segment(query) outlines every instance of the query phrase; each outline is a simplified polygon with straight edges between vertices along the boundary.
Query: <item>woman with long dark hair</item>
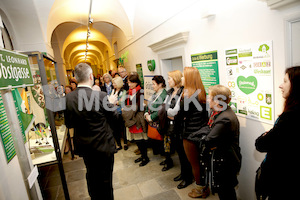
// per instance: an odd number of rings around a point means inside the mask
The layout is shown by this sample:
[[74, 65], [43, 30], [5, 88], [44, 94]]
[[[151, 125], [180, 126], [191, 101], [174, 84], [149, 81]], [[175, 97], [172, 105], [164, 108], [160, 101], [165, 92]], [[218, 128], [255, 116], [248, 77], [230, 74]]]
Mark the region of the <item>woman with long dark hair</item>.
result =
[[261, 177], [264, 177], [263, 193], [271, 199], [298, 199], [299, 195], [297, 194], [298, 184], [294, 184], [299, 180], [296, 178], [300, 177], [298, 160], [300, 151], [299, 149], [300, 133], [299, 129], [300, 115], [300, 66], [297, 66], [286, 69], [286, 73], [284, 78], [284, 82], [280, 85], [282, 96], [285, 100], [283, 112], [277, 119], [273, 128], [269, 131], [264, 133], [259, 137], [257, 139], [255, 144], [258, 151], [267, 153], [266, 157], [261, 166], [263, 166]]

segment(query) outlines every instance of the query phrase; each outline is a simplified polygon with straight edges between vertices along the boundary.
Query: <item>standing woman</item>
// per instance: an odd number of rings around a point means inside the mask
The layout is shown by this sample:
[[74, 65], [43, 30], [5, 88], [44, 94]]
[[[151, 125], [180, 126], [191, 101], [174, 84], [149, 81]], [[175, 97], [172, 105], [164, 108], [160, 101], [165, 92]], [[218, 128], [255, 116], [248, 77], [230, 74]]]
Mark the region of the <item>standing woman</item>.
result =
[[300, 66], [297, 66], [286, 69], [286, 73], [284, 78], [284, 82], [279, 87], [282, 92], [282, 96], [285, 100], [283, 112], [277, 119], [273, 128], [267, 132], [263, 133], [260, 137], [258, 137], [255, 144], [258, 151], [267, 153], [265, 160], [263, 162], [263, 167], [261, 175], [265, 179], [264, 190], [270, 200], [275, 199], [298, 199], [300, 195], [296, 192], [299, 189], [298, 184], [294, 183], [300, 175], [299, 170], [299, 148], [300, 134], [299, 130], [300, 114]]
[[193, 198], [197, 198], [206, 196], [209, 192], [209, 189], [205, 187], [205, 183], [200, 183], [200, 165], [199, 150], [197, 144], [191, 140], [191, 135], [193, 134], [207, 124], [208, 120], [208, 113], [206, 109], [206, 94], [201, 78], [200, 74], [197, 68], [193, 67], [185, 67], [183, 80], [184, 86], [184, 91], [182, 96], [182, 100], [180, 108], [180, 112], [182, 112], [183, 116], [183, 144], [185, 152], [190, 163], [192, 167], [192, 171], [196, 182], [196, 189], [191, 191], [188, 195]]
[[209, 96], [208, 100], [211, 111], [210, 118], [208, 124], [210, 130], [204, 141], [206, 149], [214, 149], [213, 154], [214, 166], [216, 167], [211, 167], [213, 171], [214, 185], [219, 187], [217, 193], [218, 193], [220, 200], [237, 200], [235, 189], [235, 187], [238, 183], [237, 176], [241, 166], [241, 157], [239, 143], [240, 127], [239, 122], [236, 115], [228, 104], [230, 103], [231, 99], [231, 93], [230, 89], [222, 85], [214, 85], [209, 88]]
[[108, 93], [106, 94], [109, 95], [110, 95], [112, 91], [114, 88], [113, 89], [112, 79], [111, 75], [109, 73], [105, 73], [103, 76], [104, 84], [105, 85], [101, 86], [101, 91]]
[[171, 153], [171, 147], [175, 147], [179, 157], [181, 168], [181, 172], [178, 176], [174, 178], [174, 181], [181, 181], [177, 188], [180, 189], [185, 188], [193, 182], [193, 178], [192, 169], [190, 164], [185, 153], [183, 145], [182, 130], [183, 129], [181, 121], [176, 116], [180, 108], [180, 101], [184, 87], [182, 85], [182, 80], [183, 74], [178, 70], [168, 72], [168, 82], [171, 89], [167, 92], [168, 96], [167, 96], [165, 101], [166, 107], [166, 112], [167, 118], [165, 122], [165, 128], [166, 132], [164, 138], [164, 147], [166, 159], [164, 162], [165, 165], [162, 171], [168, 170], [168, 163], [172, 162]]
[[[166, 85], [163, 76], [159, 75], [160, 76], [154, 76], [152, 79], [152, 83], [153, 89], [155, 92], [152, 96], [146, 108], [145, 107], [145, 112], [144, 116], [146, 120], [148, 123], [148, 135], [149, 141], [153, 149], [153, 154], [155, 155], [159, 154], [163, 155], [163, 140], [162, 136], [158, 133], [157, 129], [159, 125], [158, 108], [161, 106], [165, 99], [167, 95], [167, 93], [165, 89]], [[169, 167], [173, 166], [173, 161], [172, 163], [168, 163]]]
[[[115, 77], [112, 81], [114, 89], [113, 90], [111, 93], [110, 98], [116, 98], [115, 105], [117, 106], [117, 110], [121, 115], [122, 111], [122, 108], [125, 104], [126, 94], [126, 90], [123, 89], [123, 81], [121, 77]], [[122, 149], [121, 140], [122, 135], [123, 135], [124, 145], [124, 150], [127, 150], [128, 148], [127, 141], [126, 132], [124, 132], [125, 128], [123, 118], [118, 119], [118, 123], [115, 127], [114, 134], [115, 139], [117, 143], [117, 150], [121, 150]]]
[[149, 161], [147, 154], [147, 145], [146, 140], [148, 139], [147, 135], [147, 131], [146, 122], [144, 118], [144, 110], [143, 103], [144, 99], [143, 90], [141, 87], [141, 83], [137, 73], [132, 73], [129, 75], [128, 82], [129, 88], [127, 97], [126, 98], [125, 103], [127, 106], [122, 109], [122, 115], [125, 122], [125, 126], [129, 128], [129, 131], [127, 135], [127, 139], [131, 141], [131, 140], [135, 140], [138, 147], [141, 153], [141, 157], [135, 160], [135, 164], [140, 162], [139, 166], [145, 166]]

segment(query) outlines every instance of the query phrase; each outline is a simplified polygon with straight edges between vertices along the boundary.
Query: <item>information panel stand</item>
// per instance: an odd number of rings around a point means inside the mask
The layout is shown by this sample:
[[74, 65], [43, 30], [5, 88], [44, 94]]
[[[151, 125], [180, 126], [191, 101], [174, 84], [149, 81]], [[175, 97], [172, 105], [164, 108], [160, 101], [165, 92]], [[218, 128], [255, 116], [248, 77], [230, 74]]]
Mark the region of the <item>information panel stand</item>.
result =
[[[57, 161], [45, 163], [41, 165], [53, 164], [57, 164], [59, 168], [60, 175], [63, 188], [65, 197], [66, 200], [70, 200], [67, 184], [63, 166], [61, 150], [60, 147], [56, 127], [54, 113], [60, 111], [65, 110], [65, 98], [59, 95], [51, 83], [51, 78], [56, 78], [57, 86], [60, 86], [60, 83], [58, 73], [56, 66], [56, 62], [42, 53], [40, 52], [24, 52], [24, 54], [28, 54], [29, 58], [34, 58], [37, 62], [39, 69], [39, 75], [41, 79], [42, 87], [44, 95], [46, 106], [46, 113], [51, 130], [51, 133], [53, 141], [54, 149], [56, 155]], [[49, 62], [55, 67], [52, 69], [46, 69], [45, 62]]]

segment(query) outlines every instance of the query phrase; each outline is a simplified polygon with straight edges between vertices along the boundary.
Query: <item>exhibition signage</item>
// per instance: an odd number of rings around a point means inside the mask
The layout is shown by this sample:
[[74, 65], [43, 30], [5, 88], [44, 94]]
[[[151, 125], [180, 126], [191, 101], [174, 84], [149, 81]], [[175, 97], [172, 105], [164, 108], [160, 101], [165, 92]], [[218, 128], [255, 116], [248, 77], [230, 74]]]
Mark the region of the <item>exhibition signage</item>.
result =
[[141, 86], [144, 87], [144, 79], [142, 67], [142, 64], [136, 64], [136, 70], [139, 76], [140, 82], [141, 80]]
[[10, 129], [7, 117], [3, 103], [2, 97], [0, 92], [0, 133], [3, 144], [4, 150], [7, 160], [9, 163], [16, 154], [14, 146], [14, 144], [10, 130]]
[[219, 77], [218, 64], [218, 60], [217, 51], [210, 51], [212, 52], [207, 52], [196, 54], [191, 55], [192, 66], [197, 68], [199, 70], [204, 87], [205, 87], [206, 93], [208, 93], [208, 89], [209, 87], [214, 85], [219, 84]]
[[232, 93], [232, 99], [230, 105], [237, 115], [256, 120], [268, 123], [273, 123], [274, 119], [274, 103], [273, 99], [274, 95], [273, 90], [273, 62], [272, 41], [259, 43], [240, 47], [232, 48], [225, 50], [226, 64], [226, 72], [227, 86], [229, 87]]
[[[31, 86], [33, 85], [33, 80], [28, 58], [28, 56], [14, 52], [2, 49], [0, 49], [0, 90], [4, 89]], [[2, 140], [3, 145], [7, 160], [9, 163], [16, 154], [14, 144], [9, 125], [7, 116], [5, 110], [1, 94], [0, 95], [0, 136]], [[19, 121], [21, 129], [22, 130], [24, 123], [21, 123], [21, 117], [18, 112], [19, 117]], [[23, 130], [23, 138], [25, 142], [25, 133]]]
[[10, 86], [14, 88], [16, 87], [20, 87], [25, 85], [28, 86], [32, 86], [33, 84], [33, 80], [31, 72], [29, 63], [28, 56], [21, 54], [16, 53], [14, 52], [1, 49], [0, 52], [0, 89], [6, 89]]

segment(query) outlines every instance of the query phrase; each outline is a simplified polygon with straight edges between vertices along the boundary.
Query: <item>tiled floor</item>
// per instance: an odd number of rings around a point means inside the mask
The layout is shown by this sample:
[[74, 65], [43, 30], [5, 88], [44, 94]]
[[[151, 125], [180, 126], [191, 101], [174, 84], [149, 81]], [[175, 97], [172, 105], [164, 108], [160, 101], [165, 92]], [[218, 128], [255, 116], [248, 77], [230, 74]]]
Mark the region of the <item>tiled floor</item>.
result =
[[[146, 166], [140, 167], [133, 161], [140, 156], [135, 155], [133, 151], [137, 148], [135, 144], [132, 144], [127, 151], [122, 150], [115, 154], [115, 160], [113, 178], [114, 196], [115, 200], [133, 200], [137, 199], [144, 200], [169, 200], [190, 200], [187, 194], [193, 188], [193, 184], [184, 189], [179, 190], [175, 187], [180, 183], [173, 181], [173, 178], [177, 176], [180, 172], [179, 160], [177, 155], [173, 155], [174, 167], [166, 172], [161, 172], [162, 166], [158, 165], [164, 158], [160, 156], [154, 156], [151, 149], [148, 149], [148, 154], [150, 161]], [[72, 160], [70, 154], [64, 156], [64, 168], [71, 200], [81, 200], [90, 199], [87, 189], [85, 176], [86, 170], [83, 160], [79, 158]], [[44, 199], [59, 200], [63, 200], [64, 196], [57, 165], [53, 165], [46, 167], [40, 168], [40, 175], [39, 179]], [[211, 195], [206, 199], [211, 200], [218, 199], [217, 195]]]

